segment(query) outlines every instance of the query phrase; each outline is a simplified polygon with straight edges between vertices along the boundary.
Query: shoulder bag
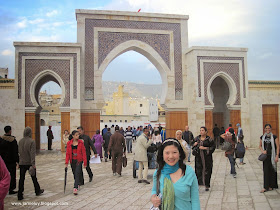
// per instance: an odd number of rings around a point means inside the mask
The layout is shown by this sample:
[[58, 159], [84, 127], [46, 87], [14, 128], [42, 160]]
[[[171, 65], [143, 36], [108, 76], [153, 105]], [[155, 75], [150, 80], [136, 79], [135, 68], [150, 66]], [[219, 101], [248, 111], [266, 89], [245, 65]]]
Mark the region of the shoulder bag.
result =
[[259, 161], [263, 161], [267, 158], [267, 154], [263, 154], [263, 152], [258, 158]]

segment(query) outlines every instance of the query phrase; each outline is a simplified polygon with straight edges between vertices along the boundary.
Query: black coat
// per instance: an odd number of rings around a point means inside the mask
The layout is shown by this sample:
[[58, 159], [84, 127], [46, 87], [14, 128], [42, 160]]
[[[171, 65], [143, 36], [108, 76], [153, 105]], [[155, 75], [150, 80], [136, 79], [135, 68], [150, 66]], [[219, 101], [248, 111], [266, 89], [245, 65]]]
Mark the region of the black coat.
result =
[[5, 136], [0, 137], [0, 155], [6, 164], [18, 163], [19, 162], [18, 147], [17, 141], [15, 137], [13, 136], [7, 135], [3, 135]]
[[111, 135], [112, 136], [111, 132], [106, 132], [103, 137], [104, 143], [103, 147], [106, 148], [108, 148], [110, 140]]
[[91, 147], [95, 155], [96, 153], [97, 155], [97, 152], [92, 140], [90, 138], [88, 135], [83, 134], [82, 136], [81, 134], [79, 138], [84, 140], [84, 146], [85, 146], [87, 158], [88, 157], [92, 154], [91, 153], [90, 147]]

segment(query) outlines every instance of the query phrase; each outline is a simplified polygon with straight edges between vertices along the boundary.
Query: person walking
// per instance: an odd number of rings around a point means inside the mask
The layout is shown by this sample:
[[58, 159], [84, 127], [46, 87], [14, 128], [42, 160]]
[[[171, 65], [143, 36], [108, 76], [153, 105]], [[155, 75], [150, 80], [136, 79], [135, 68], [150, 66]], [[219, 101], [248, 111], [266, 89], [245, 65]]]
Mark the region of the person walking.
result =
[[88, 163], [87, 161], [86, 152], [83, 140], [79, 139], [79, 131], [75, 130], [72, 133], [73, 139], [67, 142], [67, 148], [65, 162], [65, 168], [69, 167], [68, 166], [69, 161], [70, 161], [72, 172], [74, 176], [74, 183], [73, 194], [76, 195], [78, 194], [80, 180], [79, 180], [81, 176], [80, 174], [82, 170], [82, 165], [84, 162], [84, 168], [86, 168]]
[[96, 130], [96, 134], [93, 136], [91, 140], [92, 140], [93, 143], [94, 141], [94, 147], [95, 147], [97, 152], [101, 159], [101, 162], [103, 157], [102, 150], [102, 146], [104, 141], [102, 136], [100, 134], [100, 130]]
[[136, 138], [137, 129], [133, 126], [132, 133], [133, 131], [132, 139], [133, 137], [133, 142], [135, 142]]
[[[90, 166], [89, 162], [91, 154], [91, 148], [94, 154], [96, 158], [97, 157], [97, 153], [96, 149], [94, 145], [94, 143], [90, 138], [89, 136], [84, 134], [84, 128], [81, 126], [80, 125], [77, 129], [77, 130], [79, 133], [79, 139], [83, 140], [84, 145], [86, 152], [86, 156], [88, 164], [86, 164], [86, 169], [89, 176], [89, 182], [91, 182], [93, 177], [93, 174], [91, 169]], [[83, 171], [81, 170], [79, 181], [80, 181], [80, 185], [84, 185], [84, 180]]]
[[162, 140], [162, 142], [166, 140], [166, 131], [165, 127], [163, 127], [160, 133]]
[[263, 193], [269, 191], [269, 190], [278, 189], [277, 174], [277, 164], [279, 156], [279, 141], [278, 137], [271, 132], [272, 127], [270, 124], [266, 124], [264, 128], [265, 133], [260, 137], [259, 149], [261, 150], [262, 154], [266, 154], [267, 156], [265, 160], [263, 162], [263, 189], [259, 192]]
[[198, 183], [194, 171], [191, 166], [185, 165], [183, 161], [186, 157], [182, 147], [180, 143], [175, 139], [166, 139], [163, 143], [163, 145], [159, 148], [158, 153], [157, 161], [159, 166], [154, 173], [153, 178], [153, 184], [151, 200], [153, 207], [165, 210], [178, 209], [182, 210], [185, 209], [200, 210], [199, 190]]
[[132, 153], [132, 143], [133, 133], [130, 126], [128, 126], [128, 128], [125, 133], [126, 144], [127, 148], [127, 153]]
[[[139, 136], [136, 143], [134, 160], [139, 162], [139, 166], [138, 183], [144, 183], [149, 184], [151, 183], [147, 180], [148, 170], [148, 164], [147, 149], [152, 143], [151, 135], [149, 135], [149, 134], [150, 130], [148, 128], [144, 128], [143, 133], [141, 136]], [[144, 166], [144, 171], [143, 169]], [[149, 139], [148, 137], [149, 136]]]
[[236, 138], [235, 136], [234, 129], [232, 128], [230, 128], [229, 131], [224, 134], [221, 135], [221, 136], [225, 141], [230, 143], [231, 145], [231, 149], [226, 151], [225, 152], [225, 156], [228, 157], [231, 167], [230, 175], [231, 174], [235, 179], [237, 174], [235, 168], [235, 161], [234, 154], [236, 142]]
[[51, 129], [52, 126], [49, 126], [49, 129], [47, 131], [48, 145], [48, 150], [52, 150], [51, 146], [52, 148], [52, 141], [54, 138], [53, 133]]
[[11, 126], [5, 126], [4, 129], [5, 133], [4, 135], [0, 137], [0, 155], [5, 163], [11, 177], [10, 180], [9, 194], [15, 194], [18, 192], [13, 190], [17, 189], [16, 188], [16, 166], [17, 168], [19, 162], [18, 147], [17, 141], [15, 137], [10, 134], [12, 134], [12, 130]]
[[198, 184], [201, 185], [205, 186], [205, 191], [209, 191], [213, 165], [213, 159], [212, 154], [215, 150], [215, 144], [212, 138], [207, 135], [207, 128], [205, 127], [201, 127], [200, 130], [200, 135], [195, 138], [194, 141], [193, 153], [197, 151], [196, 155], [195, 156], [195, 172], [198, 180]]
[[107, 160], [108, 158], [108, 148], [111, 136], [112, 136], [111, 131], [111, 130], [112, 129], [108, 128], [106, 133], [104, 134], [103, 138], [104, 142], [103, 147], [104, 150], [105, 162], [109, 161]]
[[67, 142], [69, 141], [69, 131], [67, 130], [65, 130], [63, 136], [63, 143], [65, 147], [65, 150], [67, 146]]
[[240, 123], [237, 123], [236, 125], [238, 129], [237, 134], [237, 141], [242, 135], [243, 137], [243, 129], [241, 127]]
[[18, 151], [19, 149], [19, 164], [20, 172], [19, 185], [18, 196], [18, 200], [23, 200], [24, 184], [26, 171], [34, 171], [34, 172], [31, 176], [35, 190], [35, 192], [36, 196], [37, 196], [41, 195], [44, 191], [44, 189], [41, 189], [36, 176], [36, 167], [35, 163], [36, 147], [35, 142], [36, 141], [31, 138], [32, 134], [32, 131], [30, 127], [26, 127], [24, 130], [23, 137], [19, 142]]
[[102, 130], [102, 138], [104, 135], [108, 130], [107, 125], [105, 125], [105, 126]]
[[113, 135], [115, 132], [115, 128], [113, 124], [111, 127], [111, 134]]
[[217, 125], [216, 123], [213, 129], [213, 131], [214, 141], [216, 145], [216, 149], [218, 149], [220, 145], [220, 130]]
[[9, 190], [10, 186], [10, 180], [11, 178], [8, 170], [5, 163], [1, 157], [0, 155], [0, 209], [3, 210], [4, 210], [4, 200]]
[[179, 141], [182, 147], [184, 152], [185, 152], [186, 159], [183, 161], [187, 161], [189, 151], [188, 147], [189, 148], [187, 143], [186, 141], [182, 139], [182, 132], [181, 130], [177, 130], [175, 134], [176, 139]]
[[193, 133], [189, 130], [189, 126], [187, 124], [185, 127], [185, 130], [182, 135], [183, 140], [185, 140], [187, 142], [188, 152], [189, 150], [188, 155], [188, 162], [190, 162], [191, 154], [191, 149], [194, 138]]
[[117, 172], [119, 176], [121, 176], [122, 166], [122, 158], [126, 151], [126, 147], [125, 140], [122, 134], [120, 134], [119, 130], [119, 126], [116, 126], [115, 129], [115, 133], [111, 136], [108, 148], [108, 154], [109, 156], [111, 151], [112, 159], [112, 167], [113, 175], [115, 176]]

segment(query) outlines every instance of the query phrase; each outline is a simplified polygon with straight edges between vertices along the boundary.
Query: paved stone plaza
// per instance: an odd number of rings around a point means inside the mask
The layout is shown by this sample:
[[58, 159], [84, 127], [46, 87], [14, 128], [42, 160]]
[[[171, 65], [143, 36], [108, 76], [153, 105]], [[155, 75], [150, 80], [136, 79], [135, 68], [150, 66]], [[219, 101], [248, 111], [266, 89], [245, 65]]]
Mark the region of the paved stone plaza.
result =
[[[150, 200], [149, 202], [152, 185], [140, 184], [132, 176], [132, 167], [133, 155], [128, 153], [128, 166], [122, 171], [122, 177], [113, 176], [111, 169], [111, 161], [106, 163], [96, 164], [90, 164], [94, 174], [93, 182], [89, 183], [86, 170], [84, 168], [85, 185], [81, 187], [79, 195], [75, 196], [72, 194], [73, 180], [73, 175], [69, 166], [66, 194], [63, 193], [64, 179], [64, 163], [65, 153], [55, 150], [59, 147], [59, 143], [54, 143], [54, 151], [42, 151], [36, 157], [37, 174], [38, 180], [41, 186], [45, 191], [43, 195], [38, 197], [35, 196], [33, 185], [28, 173], [26, 174], [24, 200], [20, 203], [15, 195], [7, 195], [5, 202], [5, 209], [81, 209], [79, 208], [88, 209], [148, 209], [151, 205]], [[213, 153], [214, 159], [214, 165], [211, 183], [211, 191], [205, 192], [204, 188], [200, 188], [200, 199], [202, 209], [213, 209], [217, 210], [222, 209], [242, 209], [246, 210], [255, 209], [264, 210], [275, 209], [280, 209], [280, 189], [261, 194], [260, 191], [262, 187], [263, 178], [262, 169], [262, 163], [256, 159], [259, 154], [259, 150], [255, 149], [248, 149], [244, 160], [247, 164], [237, 167], [237, 178], [235, 179], [229, 174], [230, 166], [229, 162], [224, 156], [224, 152], [217, 150]], [[152, 175], [155, 170], [149, 170], [149, 179], [152, 180]], [[191, 166], [194, 167], [194, 160], [192, 156]], [[46, 144], [42, 144], [42, 148], [46, 148]], [[17, 178], [19, 178], [19, 169], [17, 172]], [[280, 181], [278, 176], [278, 183]]]

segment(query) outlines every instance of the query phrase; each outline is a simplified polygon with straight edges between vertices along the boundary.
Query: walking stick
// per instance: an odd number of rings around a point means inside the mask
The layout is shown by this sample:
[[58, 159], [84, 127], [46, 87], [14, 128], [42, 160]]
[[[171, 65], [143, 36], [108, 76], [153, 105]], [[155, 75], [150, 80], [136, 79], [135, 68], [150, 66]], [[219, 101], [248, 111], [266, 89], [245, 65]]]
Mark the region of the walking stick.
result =
[[66, 187], [67, 177], [67, 173], [68, 167], [65, 167], [65, 173], [64, 186], [64, 195], [65, 193]]

